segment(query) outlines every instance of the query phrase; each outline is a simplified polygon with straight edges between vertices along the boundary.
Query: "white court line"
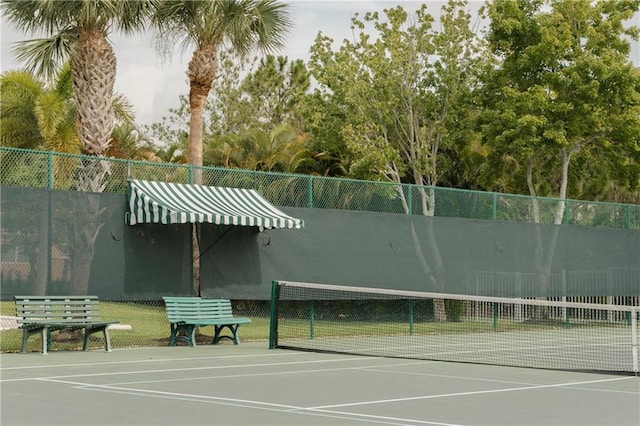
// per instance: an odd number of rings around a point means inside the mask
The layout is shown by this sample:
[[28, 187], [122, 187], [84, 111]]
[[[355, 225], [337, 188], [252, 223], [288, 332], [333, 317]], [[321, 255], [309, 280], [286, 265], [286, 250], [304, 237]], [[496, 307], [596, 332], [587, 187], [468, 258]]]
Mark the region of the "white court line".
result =
[[0, 367], [0, 371], [11, 370], [22, 370], [48, 368], [58, 368], [69, 367], [73, 368], [85, 366], [104, 365], [132, 364], [141, 363], [165, 362], [184, 361], [203, 360], [224, 359], [231, 358], [235, 359], [239, 358], [264, 357], [278, 356], [299, 355], [309, 355], [308, 353], [292, 351], [288, 353], [258, 354], [250, 355], [232, 355], [218, 356], [174, 358], [149, 359], [141, 360], [115, 361], [101, 362], [85, 363], [57, 364], [33, 366], [9, 367]]
[[404, 419], [393, 417], [381, 416], [375, 415], [371, 415], [356, 413], [347, 413], [339, 411], [327, 410], [319, 410], [311, 409], [311, 412], [318, 413], [343, 414], [347, 414], [353, 416], [363, 417], [368, 419], [389, 420], [409, 422], [410, 425], [421, 424], [433, 425], [440, 426], [462, 426], [457, 424], [446, 423], [431, 421], [412, 419]]
[[[415, 372], [407, 372], [395, 370], [379, 370], [372, 368], [362, 367], [358, 369], [373, 372], [391, 373], [395, 375], [402, 374], [416, 376], [438, 377], [452, 379], [458, 379], [468, 381], [475, 381], [508, 384], [531, 385], [537, 385], [539, 384], [528, 382], [524, 382], [501, 380], [493, 379], [477, 378], [465, 376], [445, 375], [425, 373]], [[604, 389], [568, 386], [566, 388], [584, 391], [589, 391], [609, 393], [616, 393], [636, 395], [640, 396], [640, 392], [626, 391], [610, 389]]]
[[400, 402], [416, 400], [421, 400], [442, 398], [463, 396], [484, 394], [510, 392], [537, 389], [542, 389], [562, 387], [568, 387], [580, 385], [633, 379], [631, 380], [635, 380], [638, 378], [630, 376], [631, 377], [614, 378], [586, 381], [565, 383], [542, 385], [527, 386], [523, 387], [499, 389], [495, 390], [477, 391], [464, 392], [444, 394], [413, 397], [402, 398], [381, 400], [366, 401], [353, 403], [338, 404], [312, 407], [307, 408], [312, 410], [330, 408], [334, 408], [385, 403], [394, 402]]
[[395, 425], [388, 420], [394, 420], [396, 426], [404, 426], [418, 424], [424, 424], [438, 426], [461, 426], [454, 424], [389, 417], [325, 410], [310, 409], [296, 406], [241, 399], [219, 397], [142, 389], [125, 388], [108, 385], [96, 385], [84, 383], [49, 379], [39, 379], [39, 381], [67, 384], [86, 390], [107, 392], [146, 397], [166, 398], [165, 399], [194, 401], [224, 405], [273, 411], [277, 412], [333, 418], [346, 419], [354, 421], [364, 421], [368, 423], [382, 423], [388, 425]]
[[[317, 415], [325, 417], [367, 421], [371, 423], [379, 423], [392, 424], [391, 422], [401, 422], [397, 425], [420, 424], [447, 426], [456, 426], [452, 424], [430, 421], [371, 415], [338, 411], [330, 409], [343, 407], [406, 401], [493, 393], [559, 387], [567, 387], [592, 383], [597, 383], [629, 379], [633, 377], [605, 379], [545, 385], [537, 385], [514, 388], [485, 391], [466, 392], [447, 394], [404, 398], [310, 407], [302, 407], [251, 400], [219, 397], [131, 388], [109, 385], [98, 385], [47, 378], [37, 379], [43, 381], [57, 383], [65, 383], [88, 390], [128, 394], [145, 397], [155, 397], [173, 399], [179, 399], [236, 406], [244, 408], [267, 409], [272, 411], [289, 412], [299, 414]], [[401, 366], [424, 363], [422, 360], [417, 362], [380, 365], [380, 367]], [[349, 367], [348, 369], [367, 371], [376, 371], [375, 367]], [[436, 375], [429, 376], [447, 377], [465, 380], [475, 380], [469, 377]], [[271, 365], [302, 364], [308, 362], [296, 362], [283, 364], [266, 364]], [[398, 373], [397, 371], [379, 370], [383, 372]], [[246, 365], [241, 367], [252, 367], [256, 365]], [[417, 375], [428, 375], [430, 374], [417, 373]], [[340, 368], [332, 370], [343, 370], [347, 368]], [[369, 356], [361, 359], [371, 359]], [[226, 368], [221, 366], [215, 368]], [[350, 357], [346, 359], [354, 359]]]
[[349, 361], [376, 360], [378, 358], [368, 357], [351, 357], [327, 360], [321, 360], [299, 361], [283, 363], [265, 363], [253, 364], [231, 365], [221, 365], [201, 367], [191, 367], [168, 369], [140, 370], [115, 372], [63, 375], [39, 377], [8, 379], [0, 379], [0, 383], [52, 379], [59, 379], [83, 377], [91, 377], [129, 375], [137, 374], [156, 373], [195, 371], [223, 369], [243, 368], [248, 367], [258, 367], [292, 365], [340, 362]]

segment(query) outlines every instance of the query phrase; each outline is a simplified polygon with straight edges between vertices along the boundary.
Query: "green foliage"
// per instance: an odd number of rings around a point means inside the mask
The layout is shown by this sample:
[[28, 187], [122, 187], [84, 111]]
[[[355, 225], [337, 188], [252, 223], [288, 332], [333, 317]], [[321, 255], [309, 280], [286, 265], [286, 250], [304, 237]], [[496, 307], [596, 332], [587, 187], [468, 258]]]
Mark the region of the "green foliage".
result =
[[[511, 181], [507, 186], [515, 192], [527, 192], [531, 195], [567, 197], [568, 189], [576, 196], [594, 197], [609, 185], [603, 181], [616, 182], [637, 187], [637, 163], [640, 132], [640, 71], [629, 62], [629, 37], [637, 37], [638, 28], [623, 25], [640, 9], [639, 1], [612, 2], [566, 1], [523, 1], [499, 0], [489, 5], [490, 30], [488, 35], [489, 47], [494, 56], [493, 65], [487, 67], [480, 93], [483, 109], [480, 119], [484, 143], [489, 146], [491, 167], [487, 168], [485, 178], [491, 189], [501, 189], [495, 184], [504, 178]], [[505, 167], [509, 162], [517, 167]]]
[[80, 143], [76, 128], [75, 118], [76, 110], [73, 99], [73, 86], [70, 67], [67, 63], [49, 84], [27, 71], [11, 71], [4, 73], [0, 77], [0, 89], [2, 96], [1, 110], [2, 120], [1, 124], [2, 144], [6, 146], [35, 149], [46, 149], [60, 152], [75, 153], [80, 153]]
[[5, 146], [20, 148], [39, 148], [44, 146], [44, 140], [38, 129], [38, 123], [34, 112], [37, 100], [44, 90], [44, 84], [27, 71], [7, 71], [0, 76], [0, 114], [2, 118], [0, 122], [0, 142]]
[[[350, 158], [350, 173], [353, 177], [436, 186], [440, 177], [439, 166], [442, 148], [448, 148], [451, 155], [460, 158], [465, 151], [458, 147], [469, 145], [472, 138], [470, 95], [479, 58], [478, 49], [480, 42], [470, 27], [470, 15], [464, 11], [465, 1], [451, 1], [443, 8], [440, 20], [442, 31], [434, 28], [434, 19], [424, 4], [412, 18], [401, 6], [384, 10], [384, 17], [376, 12], [365, 14], [363, 18], [356, 14], [351, 21], [355, 36], [354, 41], [344, 40], [338, 51], [333, 51], [332, 38], [319, 34], [312, 49], [310, 68], [319, 85], [309, 103], [332, 118], [330, 124], [341, 130], [339, 134], [316, 131], [327, 136], [331, 146], [327, 152], [346, 145]], [[323, 116], [312, 117], [310, 121], [318, 130]]]

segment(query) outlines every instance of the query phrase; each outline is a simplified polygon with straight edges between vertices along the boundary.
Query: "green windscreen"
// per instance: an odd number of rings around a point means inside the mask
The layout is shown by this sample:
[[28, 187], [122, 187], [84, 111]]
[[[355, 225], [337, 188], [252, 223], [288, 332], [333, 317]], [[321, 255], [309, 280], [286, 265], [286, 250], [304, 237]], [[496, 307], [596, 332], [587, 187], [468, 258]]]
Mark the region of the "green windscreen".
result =
[[[536, 224], [450, 217], [430, 217], [392, 213], [289, 207], [281, 210], [305, 221], [305, 228], [298, 230], [283, 229], [261, 230], [256, 227], [199, 225], [200, 294], [205, 297], [269, 301], [272, 279], [306, 282], [327, 282], [340, 285], [460, 294], [512, 297], [587, 297], [601, 302], [610, 297], [627, 297], [640, 295], [640, 230], [589, 226]], [[164, 296], [193, 294], [193, 288], [191, 224], [146, 224], [130, 226], [125, 223], [126, 195], [119, 193], [101, 194], [7, 186], [0, 187], [2, 283], [1, 294], [4, 300], [16, 294], [93, 294], [109, 300], [160, 300]]]

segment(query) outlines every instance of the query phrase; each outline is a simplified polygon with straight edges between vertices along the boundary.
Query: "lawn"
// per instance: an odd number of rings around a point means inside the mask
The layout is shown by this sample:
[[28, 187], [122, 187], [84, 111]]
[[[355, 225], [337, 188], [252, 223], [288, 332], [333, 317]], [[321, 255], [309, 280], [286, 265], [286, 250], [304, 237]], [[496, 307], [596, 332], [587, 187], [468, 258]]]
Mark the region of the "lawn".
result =
[[[168, 344], [170, 329], [164, 306], [157, 302], [104, 302], [100, 301], [102, 319], [119, 321], [118, 326], [110, 331], [112, 348], [163, 346]], [[266, 316], [258, 317], [251, 316], [252, 323], [243, 325], [239, 330], [240, 341], [249, 341], [268, 340], [269, 332], [269, 320]], [[54, 332], [51, 350], [81, 350], [83, 341], [78, 333]], [[0, 331], [0, 352], [18, 352], [21, 346], [22, 336], [22, 330], [13, 329]], [[0, 305], [0, 315], [7, 316], [15, 316], [15, 305], [13, 301], [2, 301]], [[210, 343], [213, 338], [213, 327], [204, 327], [196, 340], [200, 343]], [[39, 351], [41, 347], [39, 336], [33, 336], [29, 339], [28, 350]], [[104, 348], [103, 340], [97, 333], [91, 342], [91, 348]]]

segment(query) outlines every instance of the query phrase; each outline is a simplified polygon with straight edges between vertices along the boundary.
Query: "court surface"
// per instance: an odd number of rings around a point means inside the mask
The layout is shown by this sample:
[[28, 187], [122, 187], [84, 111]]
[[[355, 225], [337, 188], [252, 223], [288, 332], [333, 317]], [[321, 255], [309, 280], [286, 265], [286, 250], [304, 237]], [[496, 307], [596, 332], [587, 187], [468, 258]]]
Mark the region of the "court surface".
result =
[[267, 349], [267, 343], [242, 342], [237, 346], [162, 347], [81, 352], [52, 352], [45, 356], [38, 353], [0, 355], [1, 425], [17, 425], [398, 425], [618, 425], [640, 425], [640, 377], [437, 362], [314, 353]]

